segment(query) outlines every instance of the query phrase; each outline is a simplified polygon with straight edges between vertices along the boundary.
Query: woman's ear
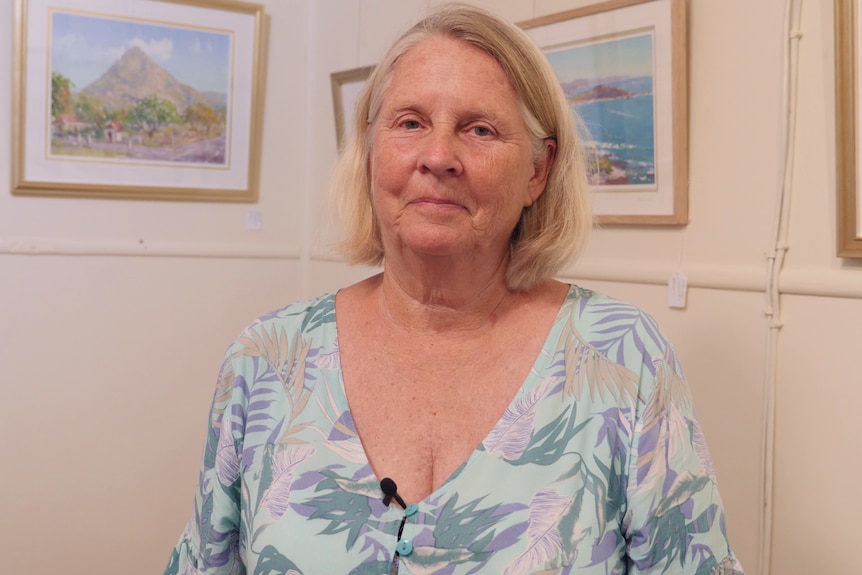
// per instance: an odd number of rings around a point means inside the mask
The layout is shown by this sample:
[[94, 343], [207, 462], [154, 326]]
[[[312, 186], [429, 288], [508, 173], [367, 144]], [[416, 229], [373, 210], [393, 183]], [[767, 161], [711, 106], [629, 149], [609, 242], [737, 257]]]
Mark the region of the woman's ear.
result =
[[528, 187], [528, 194], [525, 200], [525, 207], [532, 205], [545, 190], [550, 172], [554, 164], [557, 144], [555, 138], [546, 138], [543, 142], [543, 153], [540, 157], [534, 164], [534, 173], [530, 180]]

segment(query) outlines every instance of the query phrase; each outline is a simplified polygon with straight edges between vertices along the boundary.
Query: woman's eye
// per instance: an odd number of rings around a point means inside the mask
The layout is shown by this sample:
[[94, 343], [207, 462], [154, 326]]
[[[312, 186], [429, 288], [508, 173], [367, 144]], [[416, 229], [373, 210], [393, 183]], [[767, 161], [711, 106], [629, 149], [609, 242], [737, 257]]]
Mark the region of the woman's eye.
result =
[[474, 134], [481, 137], [485, 137], [490, 136], [493, 134], [491, 130], [484, 126], [475, 126], [471, 128], [471, 129]]
[[414, 130], [419, 128], [420, 127], [420, 123], [418, 121], [414, 120], [406, 120], [402, 122], [402, 127], [409, 130]]

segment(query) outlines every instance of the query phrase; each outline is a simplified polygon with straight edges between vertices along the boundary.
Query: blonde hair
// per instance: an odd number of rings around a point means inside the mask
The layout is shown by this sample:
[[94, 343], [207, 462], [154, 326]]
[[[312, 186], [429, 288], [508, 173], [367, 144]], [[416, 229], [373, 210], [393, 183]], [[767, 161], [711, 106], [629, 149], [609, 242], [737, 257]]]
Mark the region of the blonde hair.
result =
[[330, 186], [331, 199], [336, 203], [346, 238], [337, 247], [348, 263], [378, 265], [384, 260], [384, 250], [373, 206], [369, 168], [372, 145], [371, 131], [396, 64], [403, 55], [416, 45], [432, 37], [447, 37], [478, 47], [496, 60], [507, 75], [519, 100], [523, 118], [531, 137], [533, 153], [537, 161], [546, 151], [544, 141], [549, 138], [556, 142], [556, 152], [544, 191], [532, 205], [524, 209], [510, 239], [510, 259], [507, 271], [507, 286], [515, 290], [529, 290], [560, 271], [577, 256], [584, 246], [592, 223], [584, 158], [574, 117], [556, 76], [547, 59], [524, 32], [487, 11], [463, 4], [448, 4], [434, 11], [403, 34], [391, 47], [369, 78], [356, 104], [352, 133], [336, 165]]

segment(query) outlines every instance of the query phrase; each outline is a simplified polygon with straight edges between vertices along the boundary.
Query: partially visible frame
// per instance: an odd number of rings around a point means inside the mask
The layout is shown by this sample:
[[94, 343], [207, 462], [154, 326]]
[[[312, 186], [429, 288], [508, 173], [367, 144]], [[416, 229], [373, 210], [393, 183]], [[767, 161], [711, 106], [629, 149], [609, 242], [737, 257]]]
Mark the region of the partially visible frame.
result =
[[858, 85], [862, 63], [859, 44], [860, 16], [857, 0], [836, 0], [834, 14], [835, 36], [836, 115], [837, 253], [839, 257], [862, 258], [862, 194], [860, 190], [860, 168], [862, 160], [859, 142], [860, 127], [858, 114], [862, 107], [862, 97]]
[[685, 0], [608, 0], [599, 3], [527, 21], [520, 24], [545, 53], [555, 70], [576, 114], [583, 122], [588, 151], [593, 210], [598, 224], [681, 225], [688, 223], [688, 161]]
[[257, 201], [264, 85], [266, 32], [263, 6], [234, 0], [123, 0], [15, 0], [12, 142], [12, 191], [14, 195], [241, 202]]
[[368, 78], [375, 66], [368, 66], [349, 70], [331, 73], [331, 84], [336, 132], [337, 149], [341, 150], [348, 134], [353, 128], [354, 111], [357, 100], [363, 89]]

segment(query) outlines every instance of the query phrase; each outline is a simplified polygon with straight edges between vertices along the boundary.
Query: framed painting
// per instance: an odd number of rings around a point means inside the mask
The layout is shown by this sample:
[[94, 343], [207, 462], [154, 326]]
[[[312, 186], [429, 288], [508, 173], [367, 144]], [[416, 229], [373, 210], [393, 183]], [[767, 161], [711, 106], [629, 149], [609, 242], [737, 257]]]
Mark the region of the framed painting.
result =
[[597, 224], [685, 225], [688, 220], [688, 182], [685, 0], [608, 0], [602, 2], [524, 22], [520, 24], [544, 52], [555, 70], [579, 125], [586, 146], [593, 207]]
[[265, 39], [263, 6], [232, 0], [123, 0], [15, 0], [12, 151], [12, 191], [14, 195], [248, 202], [257, 200], [264, 79]]
[[331, 83], [336, 133], [337, 149], [341, 150], [347, 134], [353, 127], [354, 108], [368, 78], [375, 66], [369, 66], [349, 70], [331, 73]]
[[862, 108], [862, 93], [858, 86], [862, 56], [859, 45], [860, 15], [858, 0], [836, 0], [834, 14], [835, 36], [836, 150], [837, 216], [837, 253], [839, 257], [862, 258], [862, 194], [860, 190], [860, 167], [862, 163], [862, 148], [859, 144], [859, 112]]

